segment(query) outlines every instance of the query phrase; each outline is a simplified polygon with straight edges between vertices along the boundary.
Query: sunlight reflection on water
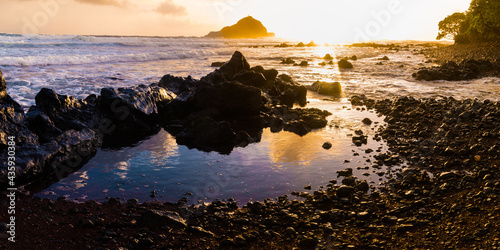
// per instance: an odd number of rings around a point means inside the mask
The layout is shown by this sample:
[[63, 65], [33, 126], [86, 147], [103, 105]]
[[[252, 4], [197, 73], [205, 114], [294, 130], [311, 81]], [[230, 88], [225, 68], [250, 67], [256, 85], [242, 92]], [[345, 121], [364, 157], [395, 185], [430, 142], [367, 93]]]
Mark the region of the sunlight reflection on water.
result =
[[[83, 168], [38, 194], [43, 197], [52, 197], [62, 195], [72, 198], [86, 197], [90, 199], [103, 200], [107, 197], [137, 198], [141, 201], [153, 200], [150, 196], [152, 190], [156, 195], [155, 199], [167, 201], [176, 201], [186, 193], [193, 193], [189, 196], [192, 201], [234, 198], [239, 201], [261, 200], [287, 194], [293, 191], [302, 191], [302, 186], [310, 184], [314, 187], [328, 184], [329, 179], [337, 179], [336, 171], [349, 167], [353, 168], [355, 176], [369, 181], [376, 185], [380, 180], [374, 169], [357, 169], [357, 167], [368, 167], [372, 165], [373, 156], [363, 152], [368, 148], [386, 150], [385, 144], [371, 140], [377, 127], [383, 124], [383, 117], [378, 117], [374, 112], [351, 109], [350, 103], [344, 99], [336, 102], [322, 100], [312, 94], [308, 106], [329, 110], [333, 115], [328, 118], [330, 125], [323, 129], [314, 131], [302, 137], [289, 132], [272, 133], [269, 129], [264, 129], [261, 142], [252, 144], [243, 148], [236, 148], [230, 155], [221, 155], [215, 152], [207, 153], [176, 144], [175, 138], [163, 130], [157, 134], [145, 140], [135, 147], [116, 150], [100, 150], [94, 158]], [[363, 130], [369, 137], [369, 144], [359, 147], [354, 146], [351, 137], [355, 130]], [[360, 120], [368, 116], [375, 124], [371, 126], [363, 125]], [[333, 146], [330, 150], [323, 149], [322, 144], [327, 141], [331, 142]]]

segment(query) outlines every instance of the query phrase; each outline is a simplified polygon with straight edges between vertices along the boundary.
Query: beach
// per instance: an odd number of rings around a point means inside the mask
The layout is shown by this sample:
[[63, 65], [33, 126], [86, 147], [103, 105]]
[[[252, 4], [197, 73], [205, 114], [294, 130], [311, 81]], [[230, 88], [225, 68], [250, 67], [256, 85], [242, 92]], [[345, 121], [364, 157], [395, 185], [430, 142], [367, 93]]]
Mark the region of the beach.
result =
[[[55, 183], [45, 189], [46, 193], [23, 195], [19, 192], [16, 204], [16, 245], [9, 245], [9, 249], [26, 249], [38, 247], [96, 249], [144, 249], [148, 248], [181, 249], [289, 249], [295, 247], [302, 249], [400, 249], [408, 248], [437, 249], [479, 249], [500, 247], [498, 225], [499, 221], [498, 199], [500, 184], [498, 180], [500, 111], [498, 96], [498, 78], [492, 77], [455, 82], [441, 81], [427, 82], [414, 80], [410, 75], [423, 67], [431, 67], [448, 60], [478, 59], [498, 60], [496, 47], [475, 46], [474, 58], [465, 57], [463, 53], [471, 48], [437, 47], [429, 50], [425, 45], [387, 45], [356, 50], [358, 61], [351, 60], [355, 70], [344, 71], [327, 66], [328, 71], [317, 63], [324, 62], [323, 55], [336, 49], [336, 59], [352, 56], [353, 51], [336, 47], [295, 49], [280, 50], [273, 46], [283, 42], [279, 41], [266, 47], [275, 57], [255, 59], [250, 51], [249, 62], [259, 61], [266, 71], [273, 67], [292, 76], [286, 88], [299, 92], [299, 85], [311, 85], [323, 71], [322, 79], [337, 80], [342, 84], [344, 96], [338, 97], [319, 95], [310, 90], [307, 97], [310, 106], [329, 111], [333, 116], [324, 115], [327, 122], [323, 129], [307, 131], [310, 135], [319, 134], [319, 139], [309, 139], [319, 150], [307, 156], [313, 158], [321, 152], [332, 152], [320, 147], [327, 141], [344, 141], [333, 149], [348, 152], [340, 156], [334, 167], [310, 169], [321, 174], [321, 178], [300, 180], [277, 191], [264, 191], [259, 197], [250, 195], [258, 192], [251, 188], [249, 196], [238, 196], [238, 192], [220, 191], [223, 195], [211, 200], [196, 193], [170, 196], [162, 199], [160, 195], [147, 198], [152, 187], [140, 188], [141, 197], [120, 197], [120, 188], [127, 188], [127, 184], [117, 187], [98, 186], [88, 190], [89, 198], [71, 196], [77, 189], [61, 192], [63, 185]], [[300, 134], [303, 128], [276, 106], [270, 116], [295, 125], [283, 128], [291, 133]], [[280, 65], [280, 61], [293, 53], [296, 61], [307, 60], [312, 64], [308, 67]], [[218, 59], [229, 60], [230, 55], [224, 54], [207, 60], [197, 77], [217, 71], [207, 63]], [[176, 78], [164, 77], [163, 85], [150, 87], [149, 92], [171, 89]], [[213, 145], [198, 141], [191, 150], [214, 150]], [[294, 165], [297, 161], [283, 161], [289, 165], [277, 174], [293, 174]], [[248, 133], [246, 149], [259, 144], [252, 133]], [[222, 167], [231, 166], [232, 158], [213, 158]], [[246, 168], [283, 163], [275, 160], [270, 162], [258, 162]], [[237, 172], [221, 172], [231, 176], [230, 183], [248, 169]], [[367, 125], [360, 121], [368, 116], [379, 124]], [[177, 89], [192, 84], [184, 77]], [[7, 92], [12, 85], [15, 77], [7, 78]], [[190, 139], [191, 130], [176, 135]], [[22, 103], [25, 109], [31, 104], [27, 95]], [[335, 117], [343, 111], [347, 124]], [[202, 102], [215, 107], [227, 107], [218, 103]], [[318, 166], [327, 164], [321, 158], [317, 158]], [[278, 95], [272, 102], [287, 100]], [[8, 210], [2, 209], [1, 217], [6, 218]], [[244, 111], [252, 113], [251, 107], [242, 106]], [[123, 91], [115, 93], [122, 97], [129, 92]], [[293, 99], [296, 109], [301, 98]], [[157, 184], [155, 188], [161, 195], [162, 187]], [[191, 191], [180, 187], [179, 194]], [[2, 199], [2, 207], [9, 205], [6, 199]], [[334, 162], [332, 155], [321, 156]], [[199, 197], [203, 204], [193, 200], [193, 196]], [[296, 141], [306, 137], [288, 137]], [[286, 132], [276, 133], [276, 140]], [[248, 49], [250, 45], [246, 44], [238, 48]], [[184, 123], [166, 125], [171, 128]], [[254, 93], [249, 89], [243, 88], [248, 94]], [[12, 96], [24, 96], [18, 91]], [[279, 182], [294, 182], [285, 178]], [[386, 54], [389, 60], [380, 60]], [[180, 89], [175, 95], [184, 95]], [[104, 195], [101, 189], [109, 189]], [[208, 119], [202, 123], [212, 124]]]

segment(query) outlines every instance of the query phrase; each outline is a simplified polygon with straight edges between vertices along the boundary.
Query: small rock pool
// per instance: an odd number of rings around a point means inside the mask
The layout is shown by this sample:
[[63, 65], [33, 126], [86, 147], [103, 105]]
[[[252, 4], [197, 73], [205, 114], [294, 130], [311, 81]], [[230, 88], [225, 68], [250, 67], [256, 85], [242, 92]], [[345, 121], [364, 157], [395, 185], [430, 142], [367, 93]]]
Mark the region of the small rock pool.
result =
[[[127, 147], [119, 149], [100, 149], [95, 157], [82, 168], [36, 195], [45, 198], [55, 198], [63, 196], [69, 199], [81, 201], [88, 199], [102, 201], [109, 197], [118, 197], [124, 199], [136, 198], [141, 202], [154, 200], [175, 202], [186, 196], [190, 203], [204, 202], [221, 199], [233, 198], [241, 204], [253, 200], [263, 200], [289, 194], [293, 191], [304, 191], [304, 186], [311, 185], [313, 190], [320, 186], [326, 186], [331, 179], [341, 181], [336, 172], [348, 168], [352, 168], [354, 176], [368, 181], [373, 186], [384, 180], [381, 174], [387, 171], [386, 167], [374, 167], [374, 156], [387, 150], [385, 142], [372, 139], [379, 127], [384, 125], [383, 117], [378, 116], [375, 111], [362, 108], [353, 108], [347, 99], [335, 100], [328, 100], [310, 93], [308, 106], [330, 111], [334, 115], [328, 116], [329, 124], [326, 128], [314, 131], [302, 137], [290, 132], [273, 133], [268, 129], [263, 130], [261, 141], [235, 150], [226, 156], [213, 151], [208, 153], [178, 145], [173, 136], [163, 130], [133, 147]], [[361, 130], [368, 138], [367, 144], [355, 146], [352, 139], [356, 130]], [[367, 126], [361, 121], [368, 117], [373, 123]], [[329, 150], [322, 147], [325, 142], [330, 142], [332, 146]]]

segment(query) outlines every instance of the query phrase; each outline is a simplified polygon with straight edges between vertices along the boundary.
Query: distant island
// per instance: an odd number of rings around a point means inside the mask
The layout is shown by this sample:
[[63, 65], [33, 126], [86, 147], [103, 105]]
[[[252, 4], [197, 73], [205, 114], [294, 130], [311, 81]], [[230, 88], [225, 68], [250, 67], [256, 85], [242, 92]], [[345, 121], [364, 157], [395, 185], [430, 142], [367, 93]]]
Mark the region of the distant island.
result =
[[209, 33], [204, 37], [221, 38], [232, 38], [236, 39], [251, 38], [275, 37], [275, 33], [269, 33], [266, 27], [259, 21], [250, 16], [249, 16], [240, 20], [235, 24], [231, 26], [227, 26], [219, 31], [214, 31]]

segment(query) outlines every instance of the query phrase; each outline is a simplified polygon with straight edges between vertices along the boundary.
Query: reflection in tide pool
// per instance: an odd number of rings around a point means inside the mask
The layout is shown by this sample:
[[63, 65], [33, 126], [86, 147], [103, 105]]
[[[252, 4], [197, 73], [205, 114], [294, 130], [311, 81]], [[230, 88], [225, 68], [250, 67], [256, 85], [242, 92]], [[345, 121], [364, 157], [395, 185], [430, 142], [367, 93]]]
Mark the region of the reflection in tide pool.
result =
[[[326, 128], [312, 132], [302, 137], [289, 132], [272, 133], [269, 129], [264, 129], [261, 142], [252, 144], [243, 148], [236, 148], [230, 155], [222, 155], [214, 152], [207, 153], [176, 144], [175, 138], [163, 130], [136, 146], [117, 150], [100, 150], [94, 158], [81, 169], [37, 195], [44, 197], [55, 197], [63, 195], [73, 199], [90, 199], [103, 200], [107, 197], [119, 197], [124, 199], [137, 198], [141, 201], [156, 200], [175, 202], [185, 195], [193, 202], [233, 198], [240, 202], [277, 197], [295, 191], [301, 191], [305, 184], [317, 187], [328, 184], [329, 179], [337, 179], [336, 171], [351, 167], [358, 178], [362, 178], [377, 184], [380, 180], [376, 172], [386, 170], [369, 168], [373, 165], [373, 154], [366, 154], [365, 150], [369, 148], [385, 152], [386, 148], [383, 143], [371, 140], [377, 127], [382, 124], [383, 117], [379, 117], [372, 111], [353, 110], [346, 100], [333, 102], [319, 99], [318, 96], [310, 96], [308, 106], [325, 109], [334, 114], [327, 119], [331, 122]], [[363, 130], [364, 134], [369, 136], [368, 144], [360, 147], [353, 146], [351, 137], [355, 130]], [[365, 126], [360, 120], [367, 117], [375, 122], [372, 126]], [[322, 144], [327, 141], [331, 142], [333, 146], [330, 150], [323, 149]]]

